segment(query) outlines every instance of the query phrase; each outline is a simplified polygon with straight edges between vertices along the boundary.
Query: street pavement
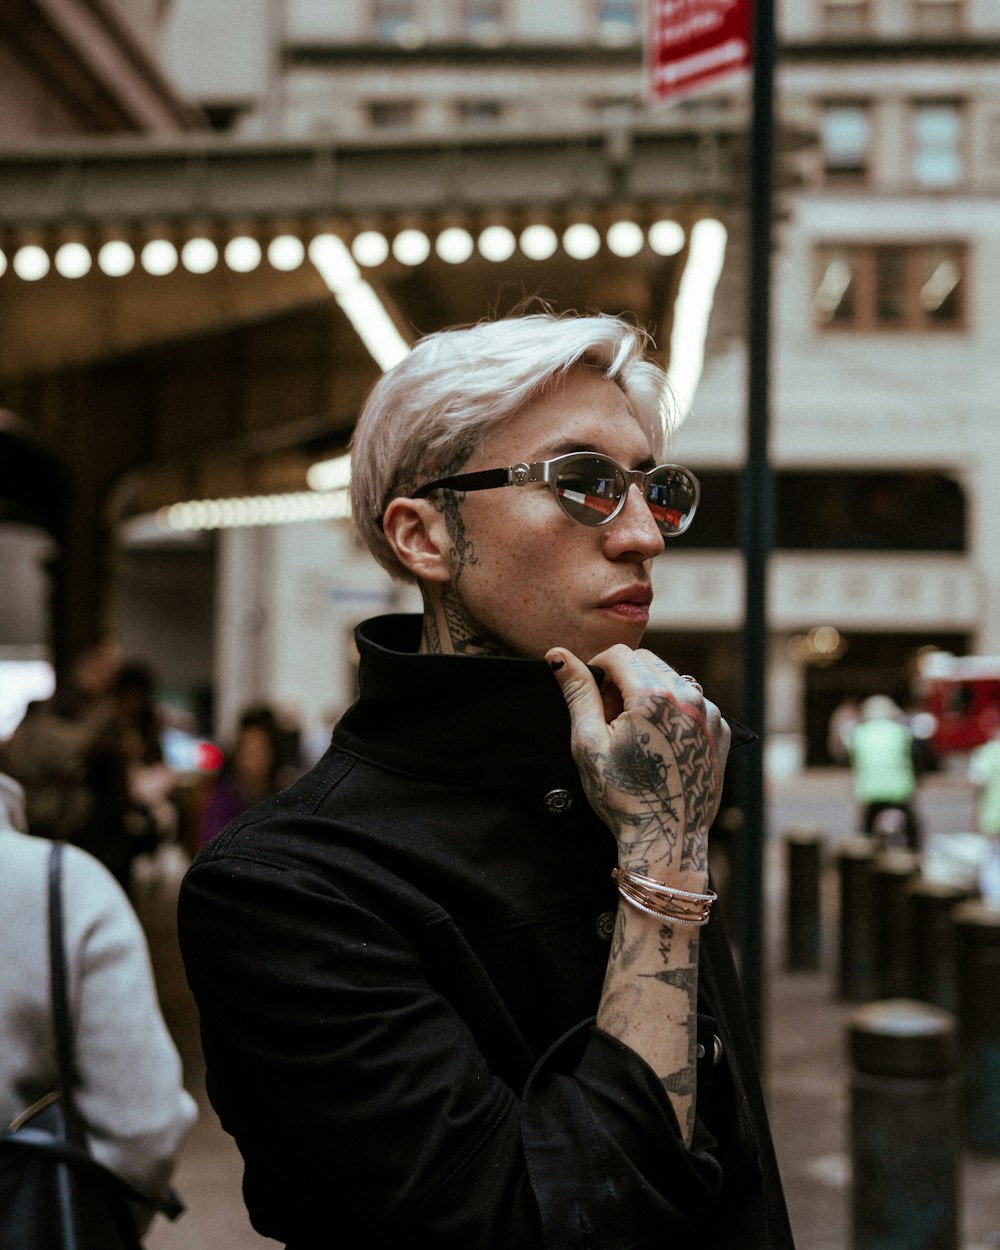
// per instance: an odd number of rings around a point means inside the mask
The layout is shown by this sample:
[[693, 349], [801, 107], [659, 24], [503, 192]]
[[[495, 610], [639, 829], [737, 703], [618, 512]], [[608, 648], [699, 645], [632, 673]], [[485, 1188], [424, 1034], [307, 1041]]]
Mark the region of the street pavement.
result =
[[[836, 884], [829, 866], [823, 878], [823, 935], [821, 968], [813, 972], [790, 972], [784, 968], [783, 929], [785, 898], [783, 830], [797, 824], [820, 827], [832, 843], [853, 831], [854, 815], [846, 770], [811, 770], [771, 786], [768, 807], [770, 835], [765, 855], [766, 916], [768, 922], [764, 1078], [771, 1121], [798, 1250], [853, 1250], [850, 1226], [850, 1169], [847, 1116], [849, 1074], [845, 1056], [846, 1025], [854, 1006], [835, 999]], [[257, 1235], [250, 1227], [241, 1198], [241, 1162], [232, 1141], [223, 1133], [206, 1101], [195, 1013], [183, 976], [173, 925], [177, 877], [137, 893], [137, 907], [148, 932], [163, 1010], [183, 1057], [186, 1083], [202, 1112], [183, 1149], [175, 1181], [188, 1209], [174, 1225], [159, 1217], [145, 1240], [148, 1250], [258, 1250], [278, 1244]], [[1000, 1160], [965, 1155], [961, 1165], [962, 1232], [957, 1250], [1000, 1250]], [[964, 832], [970, 828], [972, 805], [969, 789], [956, 775], [934, 775], [924, 780], [918, 807], [928, 833]]]

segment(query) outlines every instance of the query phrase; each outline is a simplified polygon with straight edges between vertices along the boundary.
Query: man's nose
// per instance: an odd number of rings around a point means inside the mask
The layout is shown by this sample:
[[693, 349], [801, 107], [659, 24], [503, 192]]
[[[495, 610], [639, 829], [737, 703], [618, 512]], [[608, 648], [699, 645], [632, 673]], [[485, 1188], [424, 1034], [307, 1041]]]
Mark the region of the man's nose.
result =
[[665, 543], [642, 491], [637, 484], [631, 483], [622, 510], [608, 527], [609, 554], [619, 555], [628, 552], [635, 552], [645, 559], [654, 557], [663, 551]]

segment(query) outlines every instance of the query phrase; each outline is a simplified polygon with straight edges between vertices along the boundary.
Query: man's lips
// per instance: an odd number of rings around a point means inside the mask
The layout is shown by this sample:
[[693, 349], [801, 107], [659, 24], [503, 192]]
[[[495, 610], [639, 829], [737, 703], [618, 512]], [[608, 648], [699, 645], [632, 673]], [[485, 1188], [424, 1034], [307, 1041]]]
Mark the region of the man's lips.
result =
[[652, 589], [647, 585], [638, 585], [621, 590], [610, 595], [600, 602], [598, 606], [601, 610], [613, 612], [620, 615], [639, 616], [648, 614], [648, 609], [652, 599]]

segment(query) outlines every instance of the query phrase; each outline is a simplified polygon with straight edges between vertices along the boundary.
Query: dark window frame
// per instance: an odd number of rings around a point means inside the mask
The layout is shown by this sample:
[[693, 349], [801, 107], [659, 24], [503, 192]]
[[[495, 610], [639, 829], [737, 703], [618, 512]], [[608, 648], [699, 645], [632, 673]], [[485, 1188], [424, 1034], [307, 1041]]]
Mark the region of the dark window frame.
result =
[[366, 108], [369, 126], [377, 130], [404, 130], [412, 127], [416, 119], [417, 109], [417, 102], [411, 99], [401, 100], [385, 99], [387, 100], [372, 100], [367, 103]]
[[[814, 306], [814, 323], [821, 334], [889, 334], [908, 333], [931, 334], [963, 333], [969, 330], [970, 249], [966, 242], [954, 239], [929, 241], [890, 240], [874, 242], [824, 240], [814, 245], [812, 290], [815, 296], [826, 277], [837, 252], [841, 252], [851, 260], [853, 273], [850, 296], [851, 311], [824, 319]], [[937, 251], [953, 253], [960, 270], [959, 281], [954, 288], [957, 311], [952, 315], [936, 317], [921, 305], [921, 292], [929, 279], [923, 275], [928, 259]], [[902, 314], [898, 319], [879, 314], [879, 306], [887, 307], [889, 301], [886, 286], [889, 268], [901, 254], [903, 262]], [[951, 290], [941, 300], [949, 298]]]
[[[774, 548], [779, 551], [826, 551], [845, 556], [862, 553], [968, 554], [970, 517], [967, 495], [956, 475], [945, 470], [914, 467], [903, 469], [839, 469], [781, 468], [774, 473]], [[699, 511], [690, 529], [670, 543], [673, 551], [733, 550], [739, 546], [741, 476], [736, 469], [701, 469], [696, 463], [691, 466], [702, 484]], [[926, 516], [934, 517], [933, 524], [925, 523]]]
[[[836, 37], [851, 37], [869, 33], [871, 29], [872, 7], [871, 0], [817, 0], [820, 27], [827, 36]], [[845, 20], [851, 14], [850, 20]]]
[[934, 37], [950, 34], [963, 33], [967, 31], [967, 7], [966, 0], [911, 0], [911, 9], [913, 30], [918, 35]]

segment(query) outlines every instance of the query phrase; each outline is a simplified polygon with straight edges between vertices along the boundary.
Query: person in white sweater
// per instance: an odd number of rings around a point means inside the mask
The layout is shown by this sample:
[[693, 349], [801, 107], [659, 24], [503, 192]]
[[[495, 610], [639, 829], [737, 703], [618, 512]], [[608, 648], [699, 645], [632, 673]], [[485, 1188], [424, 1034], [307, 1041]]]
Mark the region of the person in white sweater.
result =
[[[197, 1113], [195, 1103], [183, 1087], [180, 1059], [160, 1012], [144, 932], [122, 888], [97, 860], [77, 847], [66, 846], [63, 861], [64, 937], [75, 1065], [79, 1080], [73, 1100], [86, 1126], [92, 1156], [142, 1193], [160, 1197], [166, 1191], [180, 1146]], [[22, 787], [0, 773], [0, 1038], [0, 1131], [58, 1083], [50, 999], [47, 924], [47, 875], [51, 842], [27, 834]]]

